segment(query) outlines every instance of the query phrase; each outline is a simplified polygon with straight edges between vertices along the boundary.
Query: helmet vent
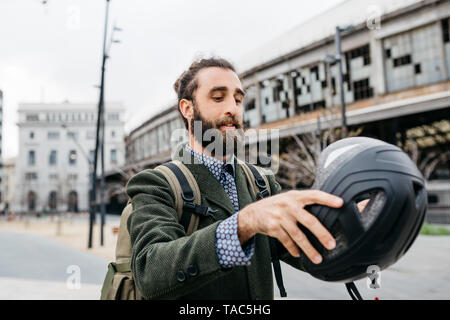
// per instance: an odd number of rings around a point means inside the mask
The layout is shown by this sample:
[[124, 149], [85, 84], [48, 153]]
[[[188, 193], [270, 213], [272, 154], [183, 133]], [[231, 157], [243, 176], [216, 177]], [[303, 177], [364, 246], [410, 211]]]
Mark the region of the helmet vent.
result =
[[415, 181], [413, 181], [413, 187], [415, 195], [415, 206], [417, 210], [420, 208], [421, 208], [421, 204], [425, 201], [425, 193], [423, 185], [420, 184]]
[[353, 203], [355, 211], [359, 213], [359, 217], [365, 230], [367, 230], [372, 224], [381, 211], [384, 206], [386, 197], [384, 191], [381, 189], [372, 189], [359, 194], [354, 199]]
[[330, 258], [334, 257], [338, 255], [348, 247], [348, 241], [345, 235], [345, 233], [344, 229], [339, 221], [336, 221], [336, 222], [331, 229], [330, 232], [333, 236], [335, 239], [336, 243], [336, 247], [332, 250], [324, 250], [323, 254], [325, 258]]

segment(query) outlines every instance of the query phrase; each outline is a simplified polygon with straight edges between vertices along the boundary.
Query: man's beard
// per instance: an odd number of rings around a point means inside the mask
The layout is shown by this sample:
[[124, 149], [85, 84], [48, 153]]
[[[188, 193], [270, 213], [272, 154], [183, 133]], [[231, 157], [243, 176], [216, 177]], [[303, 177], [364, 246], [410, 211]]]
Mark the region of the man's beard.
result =
[[[213, 156], [228, 156], [235, 153], [243, 139], [243, 125], [235, 116], [228, 117], [215, 121], [216, 122], [206, 120], [198, 110], [194, 103], [193, 107], [194, 117], [190, 121], [191, 134], [193, 134], [195, 140]], [[236, 130], [220, 130], [220, 127], [229, 124], [233, 124]], [[200, 128], [196, 128], [196, 124]], [[219, 139], [219, 141], [215, 140]]]

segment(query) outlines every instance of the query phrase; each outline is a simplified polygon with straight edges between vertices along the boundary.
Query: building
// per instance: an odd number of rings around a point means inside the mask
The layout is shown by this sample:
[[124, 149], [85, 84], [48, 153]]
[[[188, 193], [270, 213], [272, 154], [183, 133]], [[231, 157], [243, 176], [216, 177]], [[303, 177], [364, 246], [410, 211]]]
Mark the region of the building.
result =
[[[13, 210], [18, 212], [63, 211], [88, 211], [89, 207], [88, 193], [90, 188], [90, 167], [89, 162], [94, 160], [96, 138], [97, 104], [78, 104], [65, 102], [52, 104], [30, 103], [23, 103], [19, 105], [19, 151], [16, 163], [16, 189]], [[123, 165], [125, 160], [124, 147], [124, 106], [120, 103], [106, 103], [105, 108], [105, 171], [117, 166]]]
[[314, 130], [317, 125], [316, 119], [322, 110], [340, 105], [340, 90], [338, 84], [338, 63], [327, 63], [326, 56], [336, 54], [334, 38], [336, 26], [352, 25], [352, 29], [342, 33], [344, 95], [347, 106], [348, 125], [358, 125], [430, 111], [434, 114], [440, 114], [448, 108], [450, 59], [449, 28], [450, 3], [446, 1], [396, 1], [382, 0], [376, 1], [380, 25], [369, 29], [366, 12], [373, 2], [365, 0], [350, 0], [301, 25], [242, 59], [240, 64], [241, 78], [248, 92], [245, 119], [251, 127], [280, 127], [282, 136]]
[[176, 140], [171, 142], [171, 135], [178, 129], [184, 129], [185, 127], [181, 117], [178, 111], [176, 104], [150, 118], [138, 127], [130, 132], [126, 138], [126, 157], [128, 166], [123, 167], [126, 172], [130, 169], [139, 170], [165, 161], [170, 158], [171, 147], [176, 144]]
[[[448, 194], [450, 186], [450, 0], [404, 0], [400, 1], [384, 0], [347, 0], [320, 15], [303, 23], [244, 57], [235, 64], [247, 94], [244, 103], [244, 120], [247, 127], [259, 129], [278, 129], [282, 144], [288, 143], [289, 137], [341, 126], [341, 92], [338, 79], [340, 64], [329, 56], [336, 56], [335, 36], [337, 27], [345, 29], [341, 32], [343, 83], [347, 123], [349, 129], [361, 128], [360, 135], [374, 137], [402, 147], [413, 141], [418, 150], [417, 163], [428, 179], [430, 212], [439, 207], [440, 212], [450, 209], [447, 198], [442, 193]], [[130, 173], [170, 160], [170, 134], [172, 127], [183, 127], [176, 105], [156, 115], [132, 131], [126, 138], [127, 164], [126, 170], [133, 169]]]
[[14, 202], [15, 186], [15, 177], [16, 179], [15, 170], [15, 164], [16, 158], [6, 159], [3, 163], [3, 175], [2, 180], [0, 185], [0, 189], [2, 194], [2, 200], [0, 203], [0, 213], [4, 211], [10, 211], [11, 207]]
[[241, 79], [248, 94], [245, 101], [244, 121], [252, 128], [278, 128], [281, 140], [286, 140], [293, 134], [299, 135], [342, 125], [338, 63], [329, 57], [336, 56], [336, 27], [344, 29], [341, 33], [343, 81], [347, 123], [350, 129], [362, 128], [360, 135], [374, 137], [402, 147], [412, 143], [417, 146], [416, 162], [428, 181], [429, 203], [428, 218], [433, 221], [433, 214], [439, 215], [439, 220], [448, 223], [450, 216], [443, 220], [442, 211], [450, 212], [448, 200], [450, 185], [450, 36], [450, 1], [420, 0], [391, 1], [348, 0], [297, 27], [246, 56], [238, 63]]
[[[3, 165], [2, 163], [3, 159], [2, 152], [2, 133], [3, 111], [3, 93], [0, 89], [0, 187], [2, 184], [3, 175], [2, 170]], [[0, 204], [2, 201], [2, 192], [0, 189]]]
[[124, 191], [124, 187], [131, 176], [136, 173], [144, 169], [153, 167], [170, 159], [171, 152], [174, 146], [181, 140], [185, 138], [186, 129], [175, 104], [147, 120], [142, 125], [131, 131], [125, 138], [126, 152], [126, 164], [120, 168], [118, 167], [112, 168], [105, 173], [106, 191], [106, 212], [114, 214], [120, 214], [127, 202], [127, 196]]

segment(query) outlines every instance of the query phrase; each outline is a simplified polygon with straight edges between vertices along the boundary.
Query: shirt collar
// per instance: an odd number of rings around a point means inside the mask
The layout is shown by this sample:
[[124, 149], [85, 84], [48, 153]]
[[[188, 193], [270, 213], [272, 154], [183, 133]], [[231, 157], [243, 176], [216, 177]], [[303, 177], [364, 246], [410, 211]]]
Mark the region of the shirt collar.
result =
[[235, 167], [234, 158], [235, 158], [234, 154], [230, 157], [229, 161], [225, 162], [221, 160], [214, 157], [209, 156], [203, 153], [198, 152], [192, 149], [189, 145], [190, 144], [186, 144], [186, 150], [190, 152], [194, 157], [209, 169], [210, 167], [209, 163], [215, 163], [219, 165], [221, 167], [226, 164], [230, 164], [232, 169], [232, 174], [234, 178], [235, 176]]

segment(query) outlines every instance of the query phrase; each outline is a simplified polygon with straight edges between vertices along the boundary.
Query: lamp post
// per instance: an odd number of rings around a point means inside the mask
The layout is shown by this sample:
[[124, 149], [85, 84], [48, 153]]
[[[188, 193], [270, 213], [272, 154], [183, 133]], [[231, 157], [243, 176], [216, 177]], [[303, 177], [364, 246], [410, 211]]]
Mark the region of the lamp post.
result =
[[341, 112], [342, 119], [341, 126], [341, 138], [345, 137], [347, 133], [348, 129], [347, 124], [346, 114], [345, 95], [343, 83], [343, 69], [342, 65], [343, 61], [342, 56], [341, 37], [341, 33], [354, 29], [354, 25], [348, 25], [350, 26], [342, 27], [336, 26], [335, 37], [335, 41], [336, 55], [327, 55], [324, 62], [329, 64], [337, 62], [338, 64], [338, 83], [340, 92]]
[[341, 33], [342, 29], [337, 25], [335, 35], [336, 56], [337, 62], [338, 60], [339, 74], [338, 79], [340, 92], [341, 108], [342, 119], [341, 130], [341, 138], [345, 137], [347, 132], [346, 108], [345, 103], [345, 95], [343, 83], [342, 53], [341, 42]]
[[96, 176], [98, 160], [98, 153], [100, 148], [101, 156], [101, 168], [100, 191], [101, 226], [100, 233], [100, 245], [103, 245], [103, 240], [104, 236], [103, 232], [103, 228], [105, 220], [106, 209], [104, 201], [104, 191], [105, 187], [104, 172], [104, 129], [105, 125], [104, 112], [104, 87], [105, 69], [106, 61], [109, 57], [109, 53], [112, 43], [116, 43], [121, 42], [112, 38], [115, 31], [122, 31], [114, 25], [108, 47], [106, 39], [107, 38], [108, 18], [110, 0], [106, 0], [106, 7], [104, 31], [101, 73], [100, 93], [99, 98], [97, 117], [96, 144], [94, 155], [94, 159], [92, 177], [92, 191], [90, 197], [91, 204], [90, 208], [89, 231], [88, 248], [92, 248], [92, 241], [93, 225], [95, 221], [96, 207]]

